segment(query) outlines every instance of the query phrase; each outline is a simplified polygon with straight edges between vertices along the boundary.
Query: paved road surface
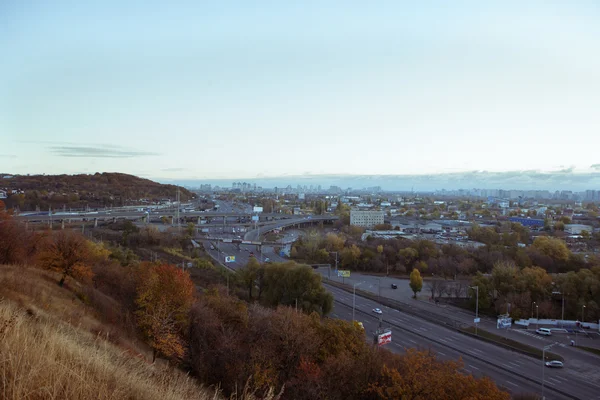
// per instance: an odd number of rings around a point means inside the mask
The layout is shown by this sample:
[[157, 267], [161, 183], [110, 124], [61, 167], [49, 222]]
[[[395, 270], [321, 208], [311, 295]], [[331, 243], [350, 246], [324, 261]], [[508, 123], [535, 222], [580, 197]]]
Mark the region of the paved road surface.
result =
[[[487, 374], [500, 384], [516, 392], [527, 392], [536, 387], [541, 391], [542, 361], [498, 347], [492, 344], [471, 338], [471, 337], [411, 315], [382, 306], [376, 302], [357, 296], [356, 300], [357, 320], [377, 321], [376, 314], [372, 313], [372, 308], [380, 308], [383, 312], [383, 327], [392, 327], [393, 339], [399, 334], [398, 344], [390, 347], [398, 349], [406, 347], [430, 346], [439, 353], [454, 358], [460, 354], [465, 360], [465, 370], [472, 373]], [[553, 369], [545, 368], [545, 384], [547, 388], [546, 398], [567, 398], [555, 390], [563, 390], [580, 399], [600, 399], [600, 382], [594, 379], [594, 370], [579, 371], [567, 362], [565, 369]], [[351, 319], [352, 294], [329, 285], [324, 285], [335, 297], [337, 305], [350, 309], [350, 314], [344, 314], [344, 318]], [[373, 328], [367, 327], [367, 331], [372, 332]]]
[[[357, 319], [363, 322], [368, 332], [373, 332], [378, 322], [371, 310], [377, 307], [383, 310], [383, 321], [387, 327], [392, 327], [394, 344], [387, 347], [393, 351], [400, 352], [406, 347], [430, 347], [443, 357], [454, 359], [462, 356], [465, 361], [464, 372], [478, 375], [487, 374], [499, 384], [516, 393], [536, 391], [541, 392], [542, 361], [483, 342], [414, 316], [384, 307], [373, 301], [357, 296], [356, 307]], [[571, 398], [590, 399], [600, 399], [600, 383], [595, 379], [594, 370], [586, 367], [579, 368], [567, 362], [564, 369], [545, 369], [546, 399], [557, 399], [570, 398], [556, 391], [563, 390], [570, 394]], [[235, 270], [244, 266], [250, 257], [249, 250], [254, 251], [257, 258], [261, 256], [253, 246], [238, 245], [221, 243], [221, 261], [224, 255], [236, 255], [236, 262], [227, 265]], [[333, 314], [341, 318], [351, 320], [352, 295], [347, 292], [328, 285], [324, 286], [332, 292], [336, 300], [336, 308]], [[212, 257], [217, 257], [217, 249], [211, 251], [209, 243], [204, 243]], [[284, 261], [273, 254], [273, 261]]]

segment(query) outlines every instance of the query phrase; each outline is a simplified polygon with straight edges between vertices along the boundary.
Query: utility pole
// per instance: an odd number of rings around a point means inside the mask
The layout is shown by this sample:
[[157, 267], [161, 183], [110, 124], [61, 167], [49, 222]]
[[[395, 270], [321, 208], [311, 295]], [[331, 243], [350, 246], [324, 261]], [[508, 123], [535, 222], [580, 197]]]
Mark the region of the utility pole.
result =
[[180, 232], [180, 213], [179, 215], [180, 209], [180, 205], [181, 207], [180, 200], [180, 191], [179, 187], [177, 188], [176, 199], [177, 206], [176, 210], [177, 226], [178, 232]]
[[536, 329], [539, 328], [539, 307], [536, 303]]
[[542, 366], [542, 385], [541, 392], [542, 390], [541, 396], [542, 400], [545, 400], [544, 391], [544, 387], [545, 381], [544, 383], [545, 377], [545, 351], [550, 349], [550, 348], [559, 343], [554, 343], [543, 347]]
[[354, 323], [355, 319], [355, 295], [356, 287], [362, 283], [363, 282], [359, 282], [353, 285], [353, 301], [352, 316], [352, 320]]
[[472, 286], [471, 289], [475, 289], [476, 291], [476, 308], [475, 325], [475, 333], [477, 336], [478, 332], [478, 324], [479, 320], [478, 315], [478, 286]]

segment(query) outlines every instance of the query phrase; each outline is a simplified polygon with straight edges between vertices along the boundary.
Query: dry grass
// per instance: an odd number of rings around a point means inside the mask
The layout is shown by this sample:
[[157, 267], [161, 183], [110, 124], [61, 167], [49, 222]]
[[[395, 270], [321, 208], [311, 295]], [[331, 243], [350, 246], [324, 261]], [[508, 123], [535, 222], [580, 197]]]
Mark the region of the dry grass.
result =
[[133, 356], [100, 337], [73, 326], [45, 316], [33, 316], [9, 300], [1, 300], [0, 305], [0, 397], [4, 399], [114, 399], [216, 399], [220, 397], [214, 391], [204, 389], [191, 378], [175, 369], [150, 365], [144, 360]]
[[[148, 360], [151, 354], [147, 346], [134, 337], [127, 335], [127, 330], [98, 320], [94, 308], [88, 306], [90, 293], [106, 303], [105, 307], [118, 306], [112, 299], [91, 288], [81, 286], [73, 280], [67, 280], [64, 289], [58, 286], [58, 276], [54, 273], [30, 267], [0, 265], [0, 399], [7, 399], [188, 399], [223, 399], [218, 390], [205, 388], [195, 379], [162, 361], [152, 365]], [[272, 390], [258, 397], [249, 387], [244, 387], [239, 394], [230, 397], [235, 400], [276, 399], [281, 397]], [[92, 299], [90, 303], [96, 303], [99, 299]]]
[[180, 371], [167, 365], [151, 365], [137, 351], [116, 346], [106, 339], [107, 334], [95, 334], [91, 332], [108, 332], [90, 311], [72, 291], [75, 283], [71, 281], [71, 290], [58, 287], [56, 277], [44, 271], [24, 267], [0, 266], [0, 398], [5, 399], [209, 399], [221, 399], [218, 391], [203, 388], [196, 380]]

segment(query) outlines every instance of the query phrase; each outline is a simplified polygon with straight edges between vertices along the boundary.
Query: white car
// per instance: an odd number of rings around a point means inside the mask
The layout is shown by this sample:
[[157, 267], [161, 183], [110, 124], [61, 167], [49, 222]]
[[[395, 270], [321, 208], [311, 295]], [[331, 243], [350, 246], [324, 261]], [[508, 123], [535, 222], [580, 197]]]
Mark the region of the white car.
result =
[[549, 361], [545, 363], [546, 367], [555, 368], [561, 368], [565, 365], [560, 361], [554, 360], [553, 361]]
[[382, 314], [382, 310], [378, 308], [374, 308], [372, 311], [377, 314]]

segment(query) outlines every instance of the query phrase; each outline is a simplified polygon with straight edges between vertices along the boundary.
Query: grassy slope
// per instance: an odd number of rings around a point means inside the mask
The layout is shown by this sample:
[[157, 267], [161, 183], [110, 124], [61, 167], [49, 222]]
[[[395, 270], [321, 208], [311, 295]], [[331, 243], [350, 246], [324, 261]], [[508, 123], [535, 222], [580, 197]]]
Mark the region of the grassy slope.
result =
[[132, 340], [128, 346], [117, 346], [107, 339], [103, 324], [94, 317], [92, 312], [73, 292], [77, 289], [59, 288], [53, 275], [44, 271], [22, 267], [0, 266], [0, 399], [90, 399], [216, 399], [221, 398], [215, 391], [204, 388], [182, 372], [163, 364], [150, 365], [142, 355], [144, 351]]

